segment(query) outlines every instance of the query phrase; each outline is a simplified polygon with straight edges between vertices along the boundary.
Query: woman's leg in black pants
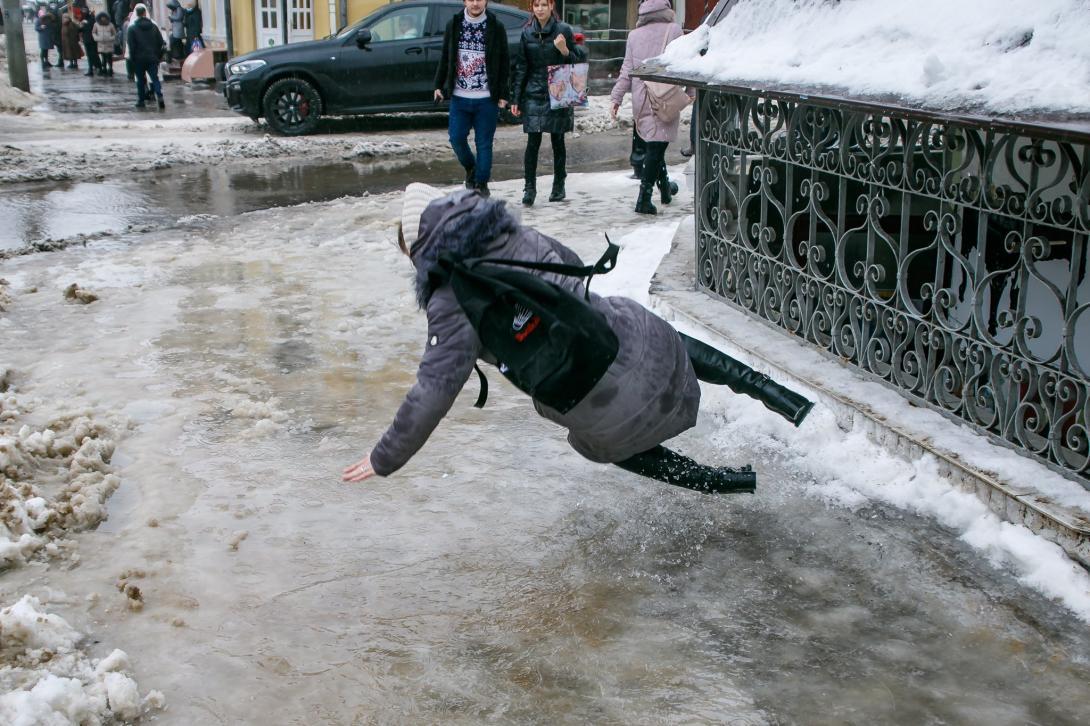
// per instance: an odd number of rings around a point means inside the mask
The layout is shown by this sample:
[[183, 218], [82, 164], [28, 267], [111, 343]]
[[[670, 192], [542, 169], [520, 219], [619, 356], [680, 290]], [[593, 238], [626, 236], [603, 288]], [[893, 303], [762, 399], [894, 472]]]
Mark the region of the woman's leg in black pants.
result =
[[566, 195], [565, 187], [566, 171], [566, 147], [563, 133], [551, 133], [550, 138], [552, 147], [554, 179], [549, 201], [553, 202], [563, 200]]
[[747, 466], [739, 470], [724, 467], [718, 468], [703, 465], [687, 457], [661, 446], [656, 447], [616, 463], [621, 469], [677, 486], [707, 493], [755, 492], [756, 474]]
[[49, 60], [49, 54], [48, 50], [40, 50], [40, 55], [42, 67], [45, 68], [51, 67]]
[[525, 206], [530, 206], [534, 203], [536, 196], [536, 176], [539, 151], [542, 139], [542, 132], [528, 132], [527, 137], [527, 144], [524, 154], [524, 194], [522, 202]]
[[635, 211], [644, 214], [656, 214], [657, 210], [652, 203], [651, 199], [656, 183], [665, 172], [664, 158], [668, 142], [647, 142], [639, 195]]

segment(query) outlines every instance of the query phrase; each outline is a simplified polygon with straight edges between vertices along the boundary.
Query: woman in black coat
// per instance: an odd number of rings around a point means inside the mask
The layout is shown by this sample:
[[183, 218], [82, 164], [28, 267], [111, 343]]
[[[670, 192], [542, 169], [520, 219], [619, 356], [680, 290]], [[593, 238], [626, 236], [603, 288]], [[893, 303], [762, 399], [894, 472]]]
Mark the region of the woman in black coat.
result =
[[554, 0], [534, 0], [532, 7], [533, 16], [523, 30], [519, 49], [515, 54], [515, 71], [512, 98], [512, 114], [523, 119], [523, 130], [528, 136], [524, 159], [525, 186], [523, 204], [529, 206], [535, 202], [537, 161], [543, 133], [549, 133], [552, 145], [554, 179], [549, 201], [559, 201], [565, 198], [566, 157], [564, 134], [573, 130], [573, 108], [551, 109], [548, 90], [548, 66], [582, 62], [586, 60], [586, 51], [575, 44], [571, 27], [557, 19]]

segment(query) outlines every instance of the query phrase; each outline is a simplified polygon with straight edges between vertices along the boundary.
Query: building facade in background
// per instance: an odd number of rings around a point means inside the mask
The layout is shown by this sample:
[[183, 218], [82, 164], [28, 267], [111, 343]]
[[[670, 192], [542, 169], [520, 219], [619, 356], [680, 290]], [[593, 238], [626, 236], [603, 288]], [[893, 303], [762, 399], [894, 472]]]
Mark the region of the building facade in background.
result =
[[[387, 3], [383, 0], [230, 0], [234, 53], [238, 55], [258, 49], [283, 44], [323, 38], [344, 26], [356, 22]], [[564, 21], [582, 29], [587, 37], [592, 59], [597, 55], [604, 60], [618, 55], [614, 46], [620, 41], [620, 54], [623, 58], [623, 40], [636, 21], [638, 0], [558, 0], [558, 11]], [[226, 26], [224, 4], [227, 0], [201, 0], [204, 11], [205, 37], [210, 47], [226, 51]], [[695, 28], [715, 4], [715, 0], [676, 0], [678, 19], [686, 29]], [[165, 0], [153, 0], [156, 19], [166, 17]], [[510, 0], [504, 3], [530, 11], [530, 0]], [[594, 45], [603, 43], [596, 54]]]

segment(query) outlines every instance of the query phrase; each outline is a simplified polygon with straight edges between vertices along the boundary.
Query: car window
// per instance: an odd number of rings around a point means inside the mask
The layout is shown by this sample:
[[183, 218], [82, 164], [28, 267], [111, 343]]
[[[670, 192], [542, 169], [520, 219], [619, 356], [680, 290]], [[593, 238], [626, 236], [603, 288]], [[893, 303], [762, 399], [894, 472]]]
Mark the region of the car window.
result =
[[529, 16], [527, 16], [501, 10], [497, 10], [495, 6], [489, 7], [496, 13], [500, 21], [508, 32], [517, 29], [521, 29], [525, 24]]
[[372, 43], [417, 39], [423, 37], [426, 31], [426, 26], [428, 6], [417, 6], [397, 9], [385, 15], [369, 27], [372, 37]]

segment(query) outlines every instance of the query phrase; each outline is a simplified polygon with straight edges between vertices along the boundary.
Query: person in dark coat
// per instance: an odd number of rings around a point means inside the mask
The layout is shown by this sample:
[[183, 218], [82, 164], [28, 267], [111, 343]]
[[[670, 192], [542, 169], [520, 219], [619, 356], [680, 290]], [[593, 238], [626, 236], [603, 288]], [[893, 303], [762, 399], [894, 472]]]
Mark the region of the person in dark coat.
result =
[[[465, 187], [477, 189], [484, 197], [490, 194], [488, 184], [491, 174], [494, 135], [497, 127], [499, 110], [507, 106], [509, 91], [509, 51], [505, 27], [496, 14], [487, 10], [487, 0], [463, 0], [464, 10], [456, 14], [446, 25], [439, 63], [434, 82], [434, 99], [437, 104], [449, 98], [448, 137], [453, 151], [466, 172]], [[468, 135], [472, 128], [477, 154], [473, 154], [468, 143]]]
[[523, 119], [523, 130], [527, 135], [527, 144], [524, 156], [524, 171], [525, 183], [522, 203], [527, 206], [533, 205], [536, 197], [536, 175], [539, 151], [543, 133], [550, 134], [553, 157], [553, 183], [549, 201], [559, 201], [565, 199], [566, 157], [564, 135], [574, 129], [574, 112], [572, 108], [551, 109], [548, 88], [548, 66], [579, 63], [586, 61], [586, 51], [575, 44], [571, 27], [557, 19], [554, 0], [534, 0], [532, 7], [533, 16], [523, 30], [519, 48], [515, 54], [515, 70], [512, 94], [512, 114]]
[[185, 7], [183, 23], [184, 36], [184, 52], [186, 56], [192, 52], [196, 43], [199, 48], [204, 48], [204, 43], [202, 35], [203, 29], [203, 15], [198, 3], [194, 0]]
[[74, 69], [78, 68], [77, 61], [81, 57], [79, 28], [68, 13], [66, 12], [61, 15], [61, 48], [62, 62], [68, 62], [68, 68]]
[[147, 16], [147, 7], [140, 2], [134, 9], [135, 20], [131, 22], [127, 32], [127, 42], [137, 85], [137, 108], [144, 108], [146, 99], [150, 97], [149, 90], [155, 95], [159, 108], [164, 108], [165, 104], [158, 75], [158, 67], [166, 44], [159, 29]]
[[172, 58], [180, 62], [188, 55], [184, 48], [184, 38], [185, 34], [184, 27], [185, 11], [178, 0], [169, 0], [166, 6], [169, 11], [169, 20], [171, 25], [170, 38], [170, 54]]
[[45, 8], [40, 8], [34, 27], [37, 34], [41, 61], [44, 71], [53, 66], [49, 60], [49, 51], [54, 48], [54, 34], [53, 27], [56, 21], [55, 17]]
[[101, 62], [96, 41], [93, 34], [95, 21], [95, 17], [87, 4], [86, 0], [77, 0], [73, 4], [73, 10], [79, 30], [84, 53], [88, 60], [88, 66], [86, 76], [93, 77], [97, 70], [101, 75], [105, 72]]
[[[756, 480], [752, 470], [705, 467], [660, 445], [695, 425], [700, 401], [698, 378], [737, 387], [724, 376], [732, 363], [755, 381], [760, 375], [695, 339], [685, 339], [669, 324], [629, 297], [601, 297], [591, 292], [589, 305], [602, 314], [619, 341], [619, 351], [604, 375], [576, 405], [564, 414], [534, 400], [538, 414], [568, 429], [568, 441], [579, 454], [594, 462], [615, 463], [628, 471], [701, 491], [752, 491]], [[361, 481], [375, 474], [386, 477], [401, 468], [420, 449], [453, 404], [479, 359], [496, 366], [500, 362], [484, 347], [457, 298], [450, 282], [439, 282], [433, 274], [441, 252], [459, 259], [481, 257], [582, 266], [579, 256], [559, 242], [521, 224], [506, 210], [504, 202], [484, 198], [472, 189], [445, 195], [423, 184], [411, 184], [406, 191], [402, 214], [401, 245], [416, 269], [416, 296], [428, 319], [428, 342], [417, 372], [417, 380], [399, 408], [393, 422], [370, 453], [343, 471], [344, 481]], [[582, 297], [584, 285], [580, 279], [536, 270], [531, 273]], [[793, 420], [800, 423], [813, 404], [797, 396]]]
[[[109, 10], [113, 24], [117, 31], [114, 54], [117, 57], [126, 57], [126, 29], [125, 24], [130, 14], [132, 8], [129, 0], [114, 0]], [[129, 80], [133, 80], [131, 73], [129, 73]]]

